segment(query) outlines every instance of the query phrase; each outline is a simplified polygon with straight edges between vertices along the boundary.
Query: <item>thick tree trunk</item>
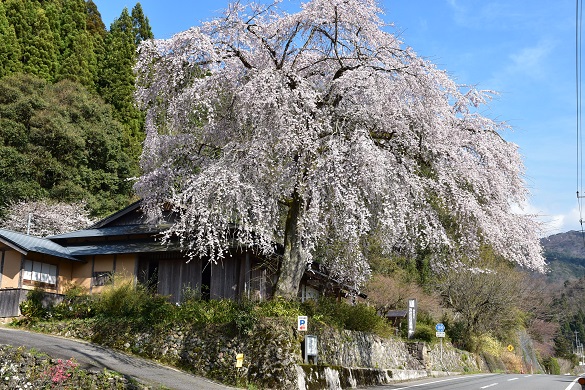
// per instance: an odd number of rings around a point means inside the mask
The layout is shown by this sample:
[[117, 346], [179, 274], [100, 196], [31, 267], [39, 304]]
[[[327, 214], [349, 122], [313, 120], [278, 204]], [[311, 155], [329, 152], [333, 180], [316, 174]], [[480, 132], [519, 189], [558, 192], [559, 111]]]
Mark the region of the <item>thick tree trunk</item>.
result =
[[301, 280], [306, 267], [306, 261], [302, 253], [300, 236], [298, 230], [298, 225], [302, 206], [301, 200], [296, 192], [289, 208], [286, 221], [284, 243], [284, 255], [279, 265], [278, 280], [275, 289], [274, 296], [289, 299], [297, 299]]

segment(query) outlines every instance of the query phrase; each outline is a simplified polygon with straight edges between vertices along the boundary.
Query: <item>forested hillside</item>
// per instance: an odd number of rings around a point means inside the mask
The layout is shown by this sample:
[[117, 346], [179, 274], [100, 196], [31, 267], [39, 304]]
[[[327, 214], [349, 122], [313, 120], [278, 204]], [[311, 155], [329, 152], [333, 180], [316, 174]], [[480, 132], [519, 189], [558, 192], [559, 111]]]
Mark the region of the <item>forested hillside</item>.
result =
[[571, 231], [557, 234], [542, 239], [541, 243], [544, 249], [545, 256], [550, 268], [549, 278], [560, 283], [566, 280], [576, 279], [585, 276], [585, 236], [583, 232], [577, 231]]
[[58, 0], [49, 2], [33, 0], [9, 0], [0, 2], [0, 214], [16, 201], [44, 199], [69, 202], [85, 202], [93, 216], [105, 215], [127, 204], [133, 196], [132, 183], [128, 179], [139, 174], [138, 162], [143, 136], [143, 115], [134, 106], [134, 81], [133, 68], [137, 46], [143, 40], [153, 37], [149, 22], [138, 2], [130, 12], [126, 7], [107, 30], [96, 5], [90, 0]]

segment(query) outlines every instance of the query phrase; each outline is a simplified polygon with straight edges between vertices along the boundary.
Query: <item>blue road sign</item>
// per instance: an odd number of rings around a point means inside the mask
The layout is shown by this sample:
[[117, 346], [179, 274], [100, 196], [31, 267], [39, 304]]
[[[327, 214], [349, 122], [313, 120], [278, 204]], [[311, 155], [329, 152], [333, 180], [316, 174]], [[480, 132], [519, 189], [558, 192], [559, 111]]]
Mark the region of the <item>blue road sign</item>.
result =
[[445, 331], [445, 327], [443, 323], [440, 323], [436, 324], [435, 328], [437, 332], [443, 332]]

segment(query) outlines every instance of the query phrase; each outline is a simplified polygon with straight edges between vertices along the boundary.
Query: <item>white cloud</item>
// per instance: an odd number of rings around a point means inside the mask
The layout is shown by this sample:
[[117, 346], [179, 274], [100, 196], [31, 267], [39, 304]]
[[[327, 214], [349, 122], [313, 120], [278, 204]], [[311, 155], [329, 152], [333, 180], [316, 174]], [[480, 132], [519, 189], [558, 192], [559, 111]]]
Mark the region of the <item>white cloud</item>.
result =
[[527, 46], [506, 55], [507, 61], [500, 66], [494, 69], [490, 79], [487, 83], [491, 88], [500, 91], [518, 91], [521, 85], [527, 82], [531, 84], [537, 83], [540, 88], [549, 88], [555, 81], [551, 77], [551, 69], [554, 68], [554, 51], [557, 46], [557, 42], [548, 38], [544, 38], [536, 44], [531, 46]]
[[536, 46], [524, 48], [518, 52], [510, 55], [511, 62], [504, 72], [511, 74], [516, 74], [520, 73], [538, 79], [545, 77], [547, 75], [546, 66], [549, 56], [556, 45], [550, 40], [546, 39], [539, 42]]
[[566, 220], [566, 216], [561, 214], [557, 215], [548, 216], [541, 216], [540, 219], [543, 224], [543, 236], [547, 236], [558, 233], [563, 232]]
[[[453, 12], [453, 21], [459, 26], [466, 28], [475, 30], [495, 27], [508, 29], [513, 26], [517, 25], [520, 19], [530, 18], [530, 14], [526, 12], [519, 14], [515, 12], [515, 7], [509, 4], [509, 0], [503, 1], [493, 1], [488, 2], [476, 1], [469, 1], [447, 0], [447, 3], [451, 8]], [[514, 25], [509, 23], [513, 21]]]
[[512, 212], [520, 214], [531, 215], [535, 215], [540, 223], [541, 233], [542, 238], [555, 234], [572, 230], [580, 230], [579, 224], [580, 214], [578, 208], [576, 207], [564, 213], [550, 213], [549, 211], [540, 209], [529, 203], [526, 203], [520, 206], [516, 205], [512, 205]]
[[539, 214], [539, 219], [542, 223], [543, 229], [543, 236], [547, 236], [568, 231], [581, 229], [580, 221], [581, 217], [578, 208], [576, 207], [563, 213], [555, 214]]

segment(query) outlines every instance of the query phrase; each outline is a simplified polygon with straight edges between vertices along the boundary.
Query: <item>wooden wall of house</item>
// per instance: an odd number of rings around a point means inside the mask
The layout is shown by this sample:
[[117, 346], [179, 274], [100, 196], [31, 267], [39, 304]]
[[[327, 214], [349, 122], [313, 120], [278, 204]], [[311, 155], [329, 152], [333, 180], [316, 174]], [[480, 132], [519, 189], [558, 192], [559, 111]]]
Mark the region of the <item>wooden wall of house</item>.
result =
[[56, 285], [40, 285], [42, 289], [50, 293], [62, 294], [70, 282], [76, 282], [72, 280], [73, 270], [73, 262], [55, 257], [37, 253], [30, 253], [25, 256], [21, 253], [15, 250], [3, 248], [0, 252], [0, 266], [1, 270], [0, 285], [0, 289], [22, 288], [25, 289], [33, 289], [38, 285], [35, 283], [23, 283], [22, 276], [23, 261], [28, 260], [56, 266], [57, 274]]
[[212, 266], [211, 299], [226, 298], [235, 299], [242, 298], [254, 300], [262, 300], [269, 299], [272, 295], [273, 288], [275, 277], [263, 260], [248, 252], [238, 254]]
[[213, 299], [223, 299], [221, 298], [236, 299], [241, 295], [242, 287], [239, 282], [239, 278], [240, 274], [246, 275], [245, 274], [247, 270], [242, 268], [242, 260], [238, 257], [229, 257], [215, 263], [211, 263], [210, 298]]
[[153, 289], [158, 293], [162, 295], [169, 296], [173, 302], [180, 302], [182, 298], [185, 289], [192, 289], [199, 293], [202, 286], [202, 273], [201, 262], [197, 261], [191, 261], [179, 252], [170, 252], [165, 252], [145, 254], [139, 256], [137, 267], [136, 275], [139, 282]]
[[249, 272], [249, 278], [246, 290], [247, 298], [253, 300], [260, 301], [268, 299], [273, 296], [272, 295], [273, 286], [274, 282], [269, 270], [257, 264], [251, 268]]
[[92, 262], [92, 257], [88, 256], [85, 260], [87, 261], [83, 263], [78, 263], [72, 268], [71, 277], [72, 282], [83, 287], [88, 291], [90, 290], [91, 286]]
[[185, 258], [181, 257], [177, 258], [169, 259], [160, 262], [158, 270], [158, 293], [162, 295], [170, 296], [173, 302], [180, 302], [184, 294], [186, 289], [190, 289], [199, 292], [202, 286], [201, 269], [201, 262], [197, 261], [191, 261], [187, 263]]
[[134, 254], [118, 254], [116, 261], [116, 266], [115, 270], [116, 274], [125, 277], [135, 277], [137, 258], [138, 260], [138, 255]]
[[142, 255], [138, 262], [137, 273], [138, 281], [156, 290], [159, 294], [169, 296], [173, 302], [180, 302], [186, 288], [191, 289], [200, 294], [203, 299], [238, 299], [242, 297], [258, 300], [266, 299], [271, 295], [272, 280], [269, 273], [259, 260], [249, 254], [241, 253], [214, 263], [199, 259], [194, 259], [188, 262], [188, 258], [179, 252], [163, 252], [155, 254]]
[[137, 256], [136, 254], [116, 254], [112, 255], [104, 255], [88, 256], [84, 257], [85, 263], [78, 263], [74, 264], [71, 274], [71, 278], [72, 282], [85, 288], [92, 293], [100, 293], [110, 281], [105, 275], [114, 275], [117, 280], [124, 280], [128, 278], [134, 279], [135, 275], [135, 267]]
[[[20, 310], [20, 303], [26, 300], [29, 290], [21, 288], [10, 288], [6, 289], [0, 289], [0, 318], [15, 317], [21, 315]], [[44, 307], [53, 306], [61, 302], [63, 298], [63, 295], [54, 293], [47, 293], [45, 292], [41, 301]]]
[[0, 253], [1, 256], [3, 253], [2, 278], [0, 281], [0, 288], [18, 288], [20, 281], [20, 273], [23, 255], [21, 253], [14, 250], [6, 250], [1, 252]]
[[0, 290], [0, 317], [4, 318], [9, 317], [15, 317], [20, 315], [19, 306], [20, 302], [26, 299], [26, 295], [29, 291], [18, 288], [4, 288]]
[[71, 277], [73, 267], [73, 263], [68, 261], [64, 261], [57, 264], [58, 270], [58, 282], [56, 290], [45, 290], [54, 292], [58, 294], [64, 294], [70, 286], [72, 282]]

